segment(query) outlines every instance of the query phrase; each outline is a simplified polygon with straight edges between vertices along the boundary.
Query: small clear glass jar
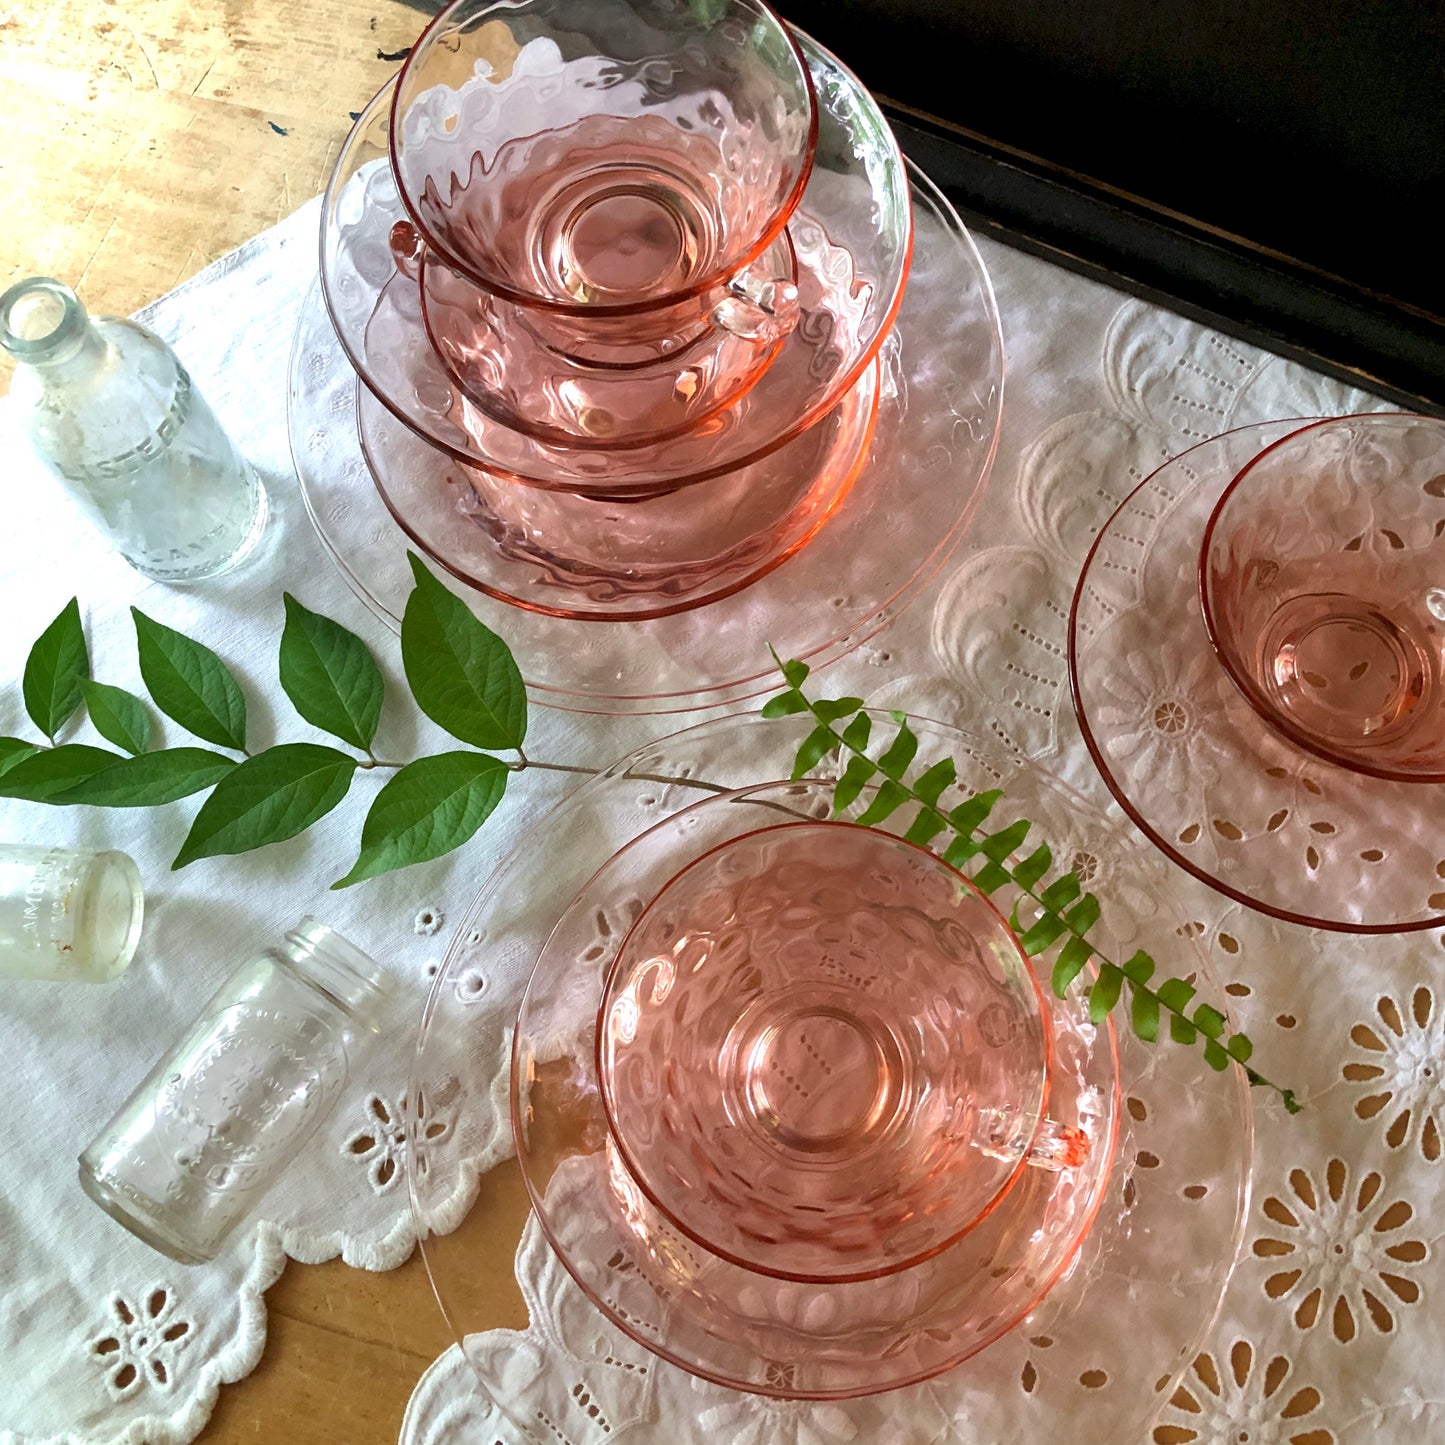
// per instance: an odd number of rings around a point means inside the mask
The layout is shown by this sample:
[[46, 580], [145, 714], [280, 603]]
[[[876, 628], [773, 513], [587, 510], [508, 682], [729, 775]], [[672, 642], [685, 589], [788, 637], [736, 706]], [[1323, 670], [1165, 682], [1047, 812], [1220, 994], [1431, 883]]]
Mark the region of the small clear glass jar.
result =
[[0, 978], [97, 983], [109, 982], [122, 974], [133, 958], [142, 927], [143, 891], [138, 868], [126, 854], [114, 851], [94, 852], [36, 845], [0, 844]]
[[173, 1259], [192, 1265], [212, 1259], [316, 1130], [344, 1088], [349, 1069], [368, 1034], [378, 1034], [392, 989], [374, 960], [329, 928], [308, 917], [287, 933], [281, 946], [267, 949], [237, 969], [206, 1005], [192, 1027], [155, 1067], [80, 1157], [80, 1185], [99, 1206], [135, 1235]]
[[0, 343], [19, 364], [11, 388], [12, 403], [31, 448], [111, 545], [141, 574], [162, 582], [183, 583], [215, 576], [238, 565], [252, 550], [265, 527], [267, 497], [255, 473], [230, 440], [174, 353], [162, 339], [132, 320], [90, 317], [74, 292], [60, 282], [44, 277], [23, 280], [0, 295]]

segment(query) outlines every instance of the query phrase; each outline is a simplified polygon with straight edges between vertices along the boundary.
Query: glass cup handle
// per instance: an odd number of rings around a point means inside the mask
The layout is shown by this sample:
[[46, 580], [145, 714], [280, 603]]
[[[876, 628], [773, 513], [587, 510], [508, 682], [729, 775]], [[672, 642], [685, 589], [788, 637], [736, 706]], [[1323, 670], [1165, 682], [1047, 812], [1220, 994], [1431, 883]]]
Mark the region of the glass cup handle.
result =
[[712, 320], [719, 327], [745, 340], [771, 344], [781, 340], [792, 330], [798, 319], [800, 310], [797, 285], [788, 278], [760, 277], [745, 273], [728, 282], [727, 293], [712, 310]]
[[[1017, 1161], [1022, 1153], [1028, 1165], [1052, 1172], [1070, 1171], [1083, 1165], [1089, 1157], [1090, 1143], [1087, 1135], [1076, 1126], [1061, 1124], [1047, 1117], [1041, 1121], [1031, 1142], [1021, 1137], [1011, 1122], [1001, 1117], [994, 1119], [982, 1147], [986, 1154], [1007, 1161]], [[1003, 1111], [991, 1110], [986, 1112], [999, 1115]]]
[[388, 244], [395, 264], [400, 272], [412, 281], [419, 281], [422, 260], [426, 250], [425, 244], [417, 228], [408, 220], [398, 220], [392, 227], [388, 235]]
[[1062, 1172], [1078, 1168], [1086, 1162], [1091, 1151], [1088, 1136], [1076, 1126], [1064, 1125], [1047, 1118], [1042, 1121], [1025, 1160], [1029, 1165], [1051, 1172]]

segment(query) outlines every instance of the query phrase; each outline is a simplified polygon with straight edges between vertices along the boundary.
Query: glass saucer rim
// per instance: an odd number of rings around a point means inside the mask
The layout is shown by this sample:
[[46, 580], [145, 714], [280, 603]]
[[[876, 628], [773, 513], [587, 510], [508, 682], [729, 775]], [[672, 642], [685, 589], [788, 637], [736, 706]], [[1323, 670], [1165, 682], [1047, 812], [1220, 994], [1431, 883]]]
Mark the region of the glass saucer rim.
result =
[[[468, 904], [434, 978], [424, 1009], [409, 1076], [410, 1086], [415, 1088], [424, 1060], [428, 1033], [442, 1005], [451, 969], [461, 960], [468, 928], [474, 928], [484, 909], [492, 905], [527, 852], [529, 841], [541, 835], [569, 810], [589, 802], [591, 790], [621, 777], [634, 762], [656, 749], [686, 741], [691, 746], [714, 746], [740, 726], [756, 726], [765, 721], [758, 712], [737, 712], [708, 718], [647, 741], [613, 762], [543, 812], [496, 865]], [[1146, 1430], [1219, 1320], [1229, 1283], [1239, 1264], [1253, 1197], [1255, 1116], [1252, 1094], [1238, 1070], [1231, 1081], [1211, 1075], [1223, 1087], [1231, 1082], [1240, 1137], [1233, 1151], [1233, 1218], [1229, 1226], [1225, 1267], [1206, 1312], [1197, 1320], [1150, 1409], [1137, 1423]], [[1024, 766], [1044, 772], [1052, 786], [1069, 798], [1077, 798], [1110, 834], [1127, 847], [1140, 846], [1128, 830], [1037, 759], [1023, 758]], [[919, 713], [911, 721], [956, 737], [976, 739], [984, 749], [997, 752], [996, 743]], [[452, 1322], [426, 1242], [432, 1235], [423, 1227], [418, 1234], [423, 1260], [445, 1318]], [[414, 1223], [422, 1219], [415, 1174], [408, 1170], [408, 1192]], [[1183, 946], [1194, 950], [1207, 976], [1214, 982], [1214, 970], [1189, 934]], [[716, 1378], [688, 1364], [687, 1372], [731, 1388], [738, 1388], [728, 1377]], [[1122, 1150], [1116, 1152], [1109, 1180], [1117, 1183], [1123, 1157]], [[1100, 1266], [1096, 1278], [1106, 1278], [1113, 1272], [1107, 1263]], [[1183, 918], [1173, 904], [1164, 899], [1167, 914]], [[1164, 1282], [1146, 1274], [1145, 1282], [1164, 1288]], [[471, 1170], [472, 1194], [478, 1176]], [[968, 1369], [967, 1361], [953, 1369]], [[1228, 1012], [1229, 999], [1220, 1000]]]
[[[322, 300], [348, 363], [381, 403], [402, 423], [426, 441], [464, 464], [480, 467], [495, 475], [524, 484], [559, 490], [618, 491], [622, 484], [585, 481], [559, 485], [543, 473], [523, 473], [482, 455], [479, 449], [471, 452], [421, 426], [371, 378], [364, 351], [357, 355], [348, 337], [350, 329], [338, 324], [339, 304], [332, 300], [327, 242], [333, 231], [331, 215], [340, 193], [335, 188], [341, 161], [364, 128], [380, 113], [380, 102], [389, 90], [394, 94], [399, 77], [393, 76], [367, 101], [347, 135], [323, 192], [317, 255]], [[652, 487], [663, 482], [680, 486], [694, 485], [758, 461], [822, 419], [857, 381], [892, 332], [902, 306], [911, 271], [916, 228], [910, 206], [898, 278], [888, 303], [879, 313], [874, 334], [811, 409], [814, 414], [800, 427], [795, 419], [778, 434], [743, 451], [650, 483]], [[885, 119], [884, 125], [895, 165], [890, 168], [910, 194], [921, 171], [903, 152]], [[827, 67], [844, 75], [858, 94], [873, 99], [856, 75], [821, 43], [799, 30]], [[594, 448], [541, 443], [523, 431], [513, 432], [529, 445], [542, 445], [561, 455], [573, 450], [578, 457], [596, 456]], [[439, 359], [438, 365], [453, 391], [461, 391]], [[398, 273], [393, 265], [393, 275], [384, 285], [390, 285]], [[661, 445], [677, 445], [679, 439]]]
[[[675, 293], [645, 302], [589, 305], [536, 296], [486, 280], [432, 237], [430, 226], [420, 217], [402, 181], [397, 160], [397, 100], [403, 80], [420, 50], [443, 20], [449, 20], [468, 0], [454, 0], [429, 20], [390, 83], [394, 92], [386, 110], [389, 162], [402, 206], [419, 233], [452, 268], [484, 290], [518, 305], [533, 306], [555, 315], [608, 319], [641, 315], [692, 299], [721, 284], [728, 276], [755, 262], [786, 227], [804, 194], [813, 169], [819, 131], [818, 98], [808, 61], [797, 39], [798, 28], [785, 20], [768, 0], [752, 1], [771, 18], [786, 40], [799, 67], [809, 105], [809, 125], [798, 176], [761, 237], [752, 244], [740, 260], [727, 263]], [[514, 8], [491, 0], [484, 8], [502, 10]]]
[[[1445, 926], [1445, 911], [1424, 919], [1402, 923], [1358, 924], [1338, 919], [1323, 919], [1259, 900], [1185, 856], [1154, 826], [1124, 790], [1090, 722], [1081, 687], [1078, 634], [1079, 617], [1091, 567], [1114, 522], [1136, 497], [1155, 484], [1159, 475], [1199, 451], [1245, 433], [1287, 428], [1274, 440], [1281, 440], [1302, 430], [1307, 424], [1331, 418], [1295, 417], [1242, 424], [1210, 437], [1164, 460], [1127, 493], [1097, 531], [1081, 567], [1068, 613], [1067, 640], [1069, 694], [1080, 732], [1094, 768], [1116, 802], [1145, 838], [1174, 864], [1201, 883], [1242, 906], [1287, 923], [1345, 935], [1382, 936], [1432, 931]], [[1347, 773], [1352, 772], [1307, 753], [1311, 761]], [[1258, 726], [1273, 736], [1278, 735], [1251, 709]], [[1204, 630], [1202, 606], [1196, 605], [1191, 611]], [[1205, 640], [1213, 657], [1213, 647], [1206, 631]]]
[[[879, 358], [875, 356], [851, 387], [840, 396], [836, 407], [817, 419], [820, 424], [849, 404], [856, 395], [872, 389], [854, 454], [848, 462], [845, 478], [836, 486], [825, 511], [802, 536], [739, 579], [735, 579], [699, 600], [685, 600], [672, 605], [661, 604], [629, 612], [606, 612], [545, 606], [508, 595], [462, 570], [461, 564], [442, 555], [406, 517], [373, 462], [373, 448], [366, 439], [362, 406], [362, 391], [370, 392], [360, 377], [355, 378], [358, 443], [375, 489], [389, 515], [411, 543], [466, 588], [520, 612], [543, 615], [562, 622], [613, 624], [657, 621], [722, 603], [761, 581], [812, 543], [847, 503], [855, 483], [868, 468], [879, 415], [886, 402]], [[768, 455], [775, 458], [809, 435], [807, 430]], [[413, 439], [425, 446], [432, 445], [412, 432]], [[800, 507], [808, 500], [805, 492], [796, 505]], [[473, 465], [450, 460], [450, 464], [465, 467]], [[573, 494], [580, 504], [591, 499]]]
[[1209, 573], [1206, 561], [1224, 509], [1246, 478], [1265, 458], [1309, 433], [1338, 424], [1383, 421], [1430, 424], [1438, 429], [1445, 429], [1445, 419], [1412, 412], [1365, 412], [1313, 419], [1269, 445], [1247, 461], [1220, 494], [1206, 522], [1199, 549], [1198, 588], [1203, 619], [1210, 645], [1235, 687], [1269, 726], [1321, 761], [1336, 767], [1385, 781], [1437, 786], [1445, 783], [1445, 771], [1414, 772], [1372, 763], [1366, 758], [1333, 753], [1326, 746], [1314, 740], [1287, 716], [1274, 714], [1247, 673], [1238, 666], [1232, 649], [1227, 646], [1210, 600]]

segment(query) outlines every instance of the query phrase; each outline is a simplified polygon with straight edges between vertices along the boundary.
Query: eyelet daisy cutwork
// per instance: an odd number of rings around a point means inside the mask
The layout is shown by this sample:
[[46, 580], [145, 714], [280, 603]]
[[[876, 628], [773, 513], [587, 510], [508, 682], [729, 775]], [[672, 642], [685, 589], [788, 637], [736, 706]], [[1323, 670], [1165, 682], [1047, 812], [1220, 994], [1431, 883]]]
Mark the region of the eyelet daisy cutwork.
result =
[[194, 1334], [192, 1322], [183, 1317], [172, 1290], [163, 1286], [154, 1288], [136, 1302], [117, 1294], [109, 1303], [111, 1319], [105, 1330], [87, 1343], [91, 1359], [104, 1370], [107, 1392], [118, 1402], [147, 1387], [167, 1392], [174, 1381], [176, 1357]]
[[1349, 1167], [1337, 1157], [1326, 1166], [1323, 1188], [1303, 1167], [1290, 1171], [1287, 1190], [1265, 1198], [1263, 1212], [1275, 1230], [1254, 1240], [1253, 1254], [1273, 1267], [1263, 1284], [1268, 1298], [1293, 1304], [1293, 1323], [1302, 1331], [1313, 1329], [1320, 1320], [1328, 1317], [1333, 1338], [1345, 1344], [1355, 1339], [1363, 1319], [1384, 1335], [1396, 1328], [1395, 1310], [1420, 1302], [1422, 1287], [1406, 1273], [1429, 1257], [1427, 1244], [1402, 1232], [1414, 1217], [1414, 1209], [1403, 1199], [1388, 1200], [1380, 1173], [1366, 1172], [1357, 1189], [1350, 1188]]

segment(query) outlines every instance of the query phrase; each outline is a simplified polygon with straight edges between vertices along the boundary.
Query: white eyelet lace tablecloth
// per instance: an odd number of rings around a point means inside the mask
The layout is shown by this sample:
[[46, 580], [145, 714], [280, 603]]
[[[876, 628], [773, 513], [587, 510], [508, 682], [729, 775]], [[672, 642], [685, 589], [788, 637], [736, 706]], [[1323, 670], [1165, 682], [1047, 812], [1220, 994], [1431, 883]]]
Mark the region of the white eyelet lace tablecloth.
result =
[[[426, 985], [476, 884], [564, 783], [532, 776], [461, 854], [338, 894], [327, 888], [349, 866], [374, 781], [362, 780], [336, 814], [300, 838], [258, 854], [167, 871], [195, 802], [140, 813], [79, 812], [0, 802], [0, 837], [124, 848], [139, 862], [149, 890], [142, 950], [127, 976], [107, 987], [5, 983], [0, 1040], [10, 1071], [0, 1232], [0, 1442], [183, 1443], [202, 1428], [221, 1386], [254, 1368], [265, 1340], [263, 1291], [291, 1258], [391, 1268], [411, 1251], [401, 1095]], [[1440, 934], [1354, 941], [1268, 921], [1179, 874], [1178, 895], [1271, 1074], [1297, 1086], [1308, 1108], [1295, 1119], [1258, 1094], [1255, 1189], [1241, 1260], [1214, 1334], [1147, 1436], [1159, 1445], [1354, 1445], [1361, 1441], [1445, 1440], [1445, 1386], [1437, 1382], [1441, 1144], [1445, 1113]], [[1107, 807], [1067, 701], [1066, 620], [1072, 587], [1094, 533], [1132, 486], [1168, 456], [1234, 425], [1277, 417], [1376, 409], [1375, 399], [1015, 251], [983, 245], [1002, 313], [1009, 365], [1001, 451], [976, 524], [943, 576], [902, 620], [827, 675], [827, 686], [971, 727], [1036, 758]], [[291, 324], [314, 271], [315, 203], [153, 306], [145, 318], [170, 339], [270, 487], [275, 517], [261, 556], [233, 577], [185, 591], [146, 583], [75, 524], [49, 485], [7, 445], [7, 528], [0, 550], [5, 617], [0, 676], [18, 680], [30, 641], [74, 592], [80, 595], [97, 676], [139, 690], [129, 604], [210, 643], [244, 679], [255, 744], [310, 737], [275, 681], [283, 588], [366, 637], [390, 678], [381, 742], [391, 753], [444, 745], [405, 703], [395, 644], [325, 561], [305, 517], [288, 458], [284, 409]], [[215, 1264], [189, 1270], [153, 1254], [90, 1206], [75, 1184], [73, 1157], [247, 948], [270, 941], [310, 911], [372, 952], [402, 985], [393, 1023], [299, 1163]], [[535, 1421], [529, 1439], [555, 1445], [666, 1441], [779, 1445], [924, 1444], [961, 1438], [913, 1392], [842, 1404], [784, 1405], [703, 1385], [642, 1355], [595, 1316], [569, 1307], [572, 1288], [531, 1225], [517, 1257], [532, 1326], [483, 1338], [513, 1417]], [[406, 1445], [512, 1445], [452, 1350], [421, 1380], [403, 1430]], [[691, 719], [597, 719], [534, 711], [530, 753], [599, 763]], [[468, 1103], [482, 1169], [511, 1149], [502, 1089]], [[1166, 655], [1140, 659], [1139, 726], [1146, 730], [1178, 683]], [[477, 978], [497, 999], [497, 1082], [504, 1082], [503, 1026], [518, 980]], [[1016, 1385], [1026, 1398], [1051, 1367], [1046, 1338], [1033, 1342]], [[1106, 1370], [1064, 1383], [1078, 1395], [1076, 1443], [1090, 1445], [1088, 1402]], [[0, 694], [0, 731], [27, 735], [17, 684]], [[1186, 727], [1149, 740], [1188, 764], [1194, 735]]]

